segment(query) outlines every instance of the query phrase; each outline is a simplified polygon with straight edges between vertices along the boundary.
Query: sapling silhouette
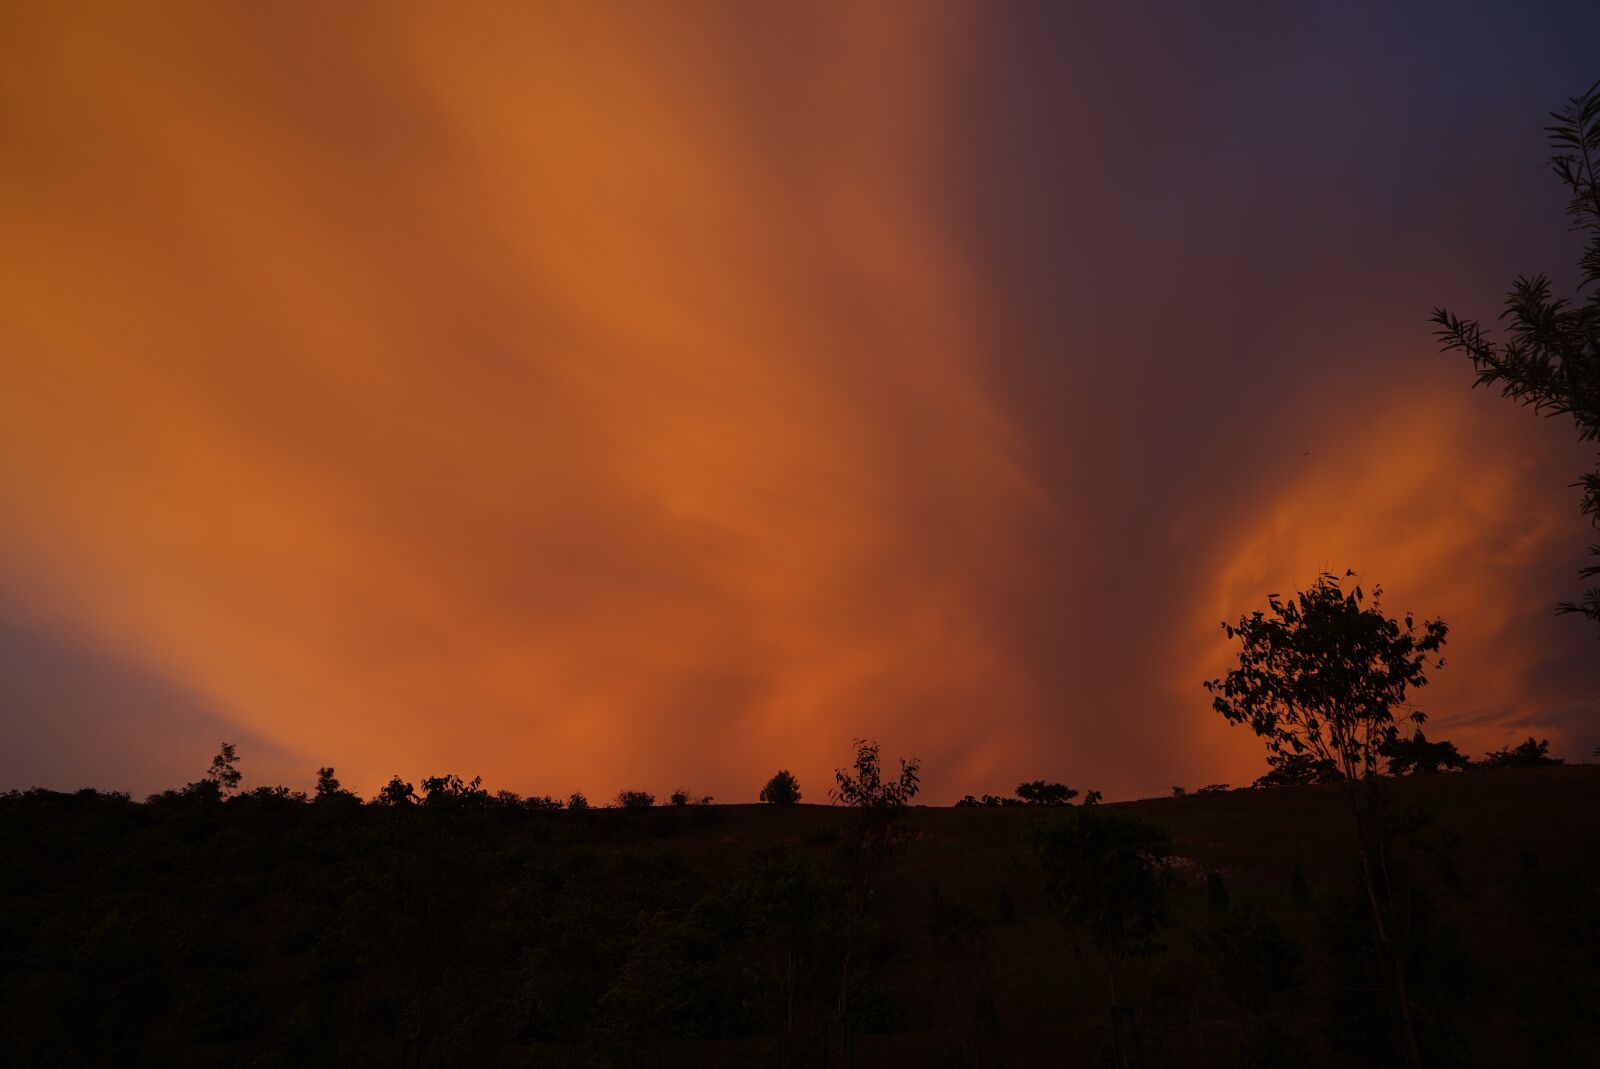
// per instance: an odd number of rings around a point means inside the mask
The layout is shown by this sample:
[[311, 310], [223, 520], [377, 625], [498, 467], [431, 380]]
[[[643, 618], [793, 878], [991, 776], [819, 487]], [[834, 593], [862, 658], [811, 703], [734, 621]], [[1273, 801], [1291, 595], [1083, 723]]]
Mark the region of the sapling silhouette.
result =
[[880, 748], [878, 743], [862, 739], [855, 739], [856, 756], [852, 769], [836, 769], [836, 787], [829, 792], [834, 803], [858, 808], [892, 810], [903, 809], [919, 791], [920, 761], [915, 758], [900, 760], [901, 771], [897, 779], [884, 781], [880, 765]]
[[632, 790], [623, 790], [618, 793], [615, 802], [616, 807], [630, 811], [637, 811], [651, 808], [655, 801], [655, 796], [649, 792]]
[[848, 1064], [853, 1025], [850, 1000], [854, 966], [862, 948], [862, 934], [877, 873], [890, 852], [899, 844], [898, 818], [920, 788], [920, 763], [916, 758], [900, 759], [900, 776], [887, 782], [882, 775], [879, 743], [859, 738], [854, 740], [855, 759], [851, 768], [835, 770], [836, 787], [829, 792], [831, 801], [851, 807], [856, 818], [848, 822], [851, 838], [845, 856], [845, 892], [841, 917], [843, 931], [836, 1016]]
[[[1367, 605], [1360, 585], [1345, 593], [1340, 578], [1325, 572], [1306, 590], [1289, 599], [1269, 594], [1268, 609], [1223, 626], [1228, 638], [1240, 640], [1239, 667], [1222, 678], [1203, 684], [1214, 696], [1213, 708], [1232, 724], [1246, 723], [1276, 756], [1309, 754], [1316, 762], [1331, 762], [1342, 778], [1353, 822], [1363, 884], [1381, 953], [1390, 969], [1405, 1058], [1414, 1066], [1422, 1061], [1406, 974], [1406, 955], [1396, 943], [1395, 917], [1404, 911], [1389, 877], [1389, 820], [1383, 812], [1377, 769], [1382, 744], [1396, 724], [1395, 709], [1409, 709], [1408, 692], [1427, 684], [1429, 668], [1444, 666], [1439, 654], [1449, 629], [1441, 620], [1426, 621], [1420, 634], [1409, 614], [1402, 625], [1383, 614], [1379, 587]], [[1413, 708], [1405, 718], [1418, 727], [1427, 717]]]

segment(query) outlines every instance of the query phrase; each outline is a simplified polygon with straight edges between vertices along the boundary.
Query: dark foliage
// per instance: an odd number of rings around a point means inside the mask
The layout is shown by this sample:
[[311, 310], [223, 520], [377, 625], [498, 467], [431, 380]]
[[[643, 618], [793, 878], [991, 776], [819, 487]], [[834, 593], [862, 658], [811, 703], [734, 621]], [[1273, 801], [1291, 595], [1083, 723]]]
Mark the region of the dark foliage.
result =
[[[1496, 341], [1477, 323], [1438, 308], [1432, 317], [1442, 349], [1467, 354], [1477, 373], [1477, 385], [1499, 385], [1503, 395], [1548, 416], [1569, 416], [1582, 441], [1600, 440], [1600, 86], [1599, 82], [1552, 114], [1555, 124], [1546, 128], [1555, 152], [1549, 163], [1568, 194], [1567, 210], [1574, 230], [1585, 235], [1586, 245], [1579, 261], [1579, 286], [1574, 298], [1554, 297], [1552, 283], [1544, 273], [1515, 279], [1500, 317], [1509, 324], [1508, 338]], [[1600, 469], [1580, 477], [1582, 513], [1600, 526]], [[1577, 600], [1560, 603], [1559, 611], [1580, 614], [1600, 624], [1600, 587], [1591, 588]], [[1600, 576], [1600, 564], [1581, 569], [1584, 580]], [[1590, 551], [1600, 557], [1600, 543]]]
[[1517, 746], [1491, 751], [1479, 762], [1480, 766], [1490, 768], [1513, 767], [1532, 767], [1564, 764], [1562, 759], [1548, 756], [1549, 740], [1535, 740], [1532, 736]]
[[915, 758], [900, 760], [900, 774], [896, 779], [884, 780], [880, 763], [880, 746], [875, 742], [857, 738], [854, 742], [856, 757], [852, 768], [835, 770], [836, 787], [830, 791], [830, 797], [835, 803], [865, 809], [900, 809], [905, 807], [918, 792], [920, 785], [920, 762]]
[[1019, 784], [1015, 790], [1015, 795], [1026, 805], [1057, 806], [1068, 805], [1080, 792], [1061, 783], [1035, 780]]
[[761, 791], [759, 797], [760, 801], [771, 805], [782, 806], [796, 805], [801, 799], [801, 790], [797, 779], [785, 768], [772, 775]]
[[243, 775], [237, 767], [238, 756], [234, 745], [225, 741], [220, 747], [219, 753], [214, 757], [204, 779], [216, 785], [221, 795], [226, 797], [237, 792]]
[[1518, 1022], [1532, 1064], [1581, 1067], [1596, 1064], [1600, 1043], [1600, 837], [1589, 837], [1573, 859], [1551, 871], [1543, 869], [1526, 849], [1522, 861], [1523, 881], [1519, 897], [1522, 911], [1532, 922], [1536, 970], [1513, 991]]
[[1429, 741], [1420, 728], [1408, 736], [1402, 736], [1396, 729], [1391, 729], [1378, 751], [1386, 761], [1389, 775], [1434, 774], [1444, 771], [1465, 769], [1471, 764], [1470, 759], [1460, 753], [1452, 742], [1442, 740], [1437, 742]]
[[[1204, 685], [1214, 695], [1213, 708], [1231, 723], [1245, 724], [1266, 741], [1270, 754], [1281, 758], [1308, 754], [1317, 762], [1329, 762], [1347, 782], [1375, 775], [1381, 746], [1395, 722], [1394, 711], [1407, 706], [1408, 691], [1427, 685], [1429, 668], [1444, 666], [1438, 655], [1449, 629], [1441, 620], [1426, 621], [1419, 635], [1412, 616], [1406, 615], [1403, 626], [1382, 613], [1380, 588], [1375, 588], [1369, 605], [1360, 586], [1344, 591], [1341, 578], [1325, 572], [1305, 591], [1288, 600], [1269, 594], [1267, 612], [1259, 611], [1223, 627], [1229, 639], [1240, 640], [1239, 668]], [[1426, 716], [1413, 710], [1406, 718], [1419, 725]]]
[[967, 794], [955, 804], [959, 807], [982, 807], [989, 808], [1019, 806], [1061, 806], [1070, 805], [1072, 800], [1078, 796], [1079, 791], [1064, 784], [1040, 779], [1022, 783], [1017, 786], [1014, 797], [985, 794], [980, 797]]
[[1268, 754], [1269, 772], [1255, 780], [1253, 786], [1259, 788], [1290, 786], [1304, 786], [1342, 782], [1344, 778], [1335, 762], [1330, 759], [1317, 757], [1310, 753], [1291, 753]]
[[1164, 829], [1126, 814], [1111, 812], [1098, 805], [1084, 805], [1035, 828], [1033, 843], [1048, 897], [1080, 949], [1096, 957], [1105, 973], [1114, 1030], [1113, 1037], [1117, 1063], [1126, 1064], [1132, 1057], [1121, 1025], [1126, 1018], [1118, 983], [1124, 961], [1161, 952], [1160, 932], [1168, 925], [1167, 894], [1172, 879], [1170, 868], [1171, 841]]

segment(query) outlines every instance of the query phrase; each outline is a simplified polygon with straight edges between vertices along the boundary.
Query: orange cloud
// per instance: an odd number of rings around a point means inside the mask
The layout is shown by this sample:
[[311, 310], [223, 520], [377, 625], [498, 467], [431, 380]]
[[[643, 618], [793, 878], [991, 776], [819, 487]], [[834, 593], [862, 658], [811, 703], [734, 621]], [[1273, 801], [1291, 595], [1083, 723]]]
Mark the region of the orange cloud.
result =
[[[1451, 620], [1453, 663], [1428, 698], [1482, 745], [1530, 717], [1574, 718], [1589, 694], [1543, 682], [1545, 605], [1564, 589], [1580, 537], [1560, 488], [1531, 478], [1572, 463], [1525, 424], [1444, 372], [1426, 390], [1378, 376], [1375, 416], [1358, 406], [1295, 468], [1247, 450], [1250, 434], [1285, 429], [1232, 396], [1270, 377], [1246, 362], [1206, 370], [1195, 322], [1266, 336], [1258, 309], [1234, 305], [1231, 274], [1262, 276], [1259, 252], [1227, 248], [1186, 274], [1199, 309], [1151, 309], [1147, 258], [1172, 220], [1150, 221], [1135, 165], [1169, 166], [1080, 88], [1117, 74], [1102, 56], [1043, 60], [1068, 83], [1034, 86], [1026, 55], [977, 62], [1000, 15], [960, 4], [607, 6], [549, 3], [528, 8], [35, 8], [0, 34], [0, 353], [0, 616], [116, 667], [100, 682], [11, 715], [73, 719], [48, 762], [0, 774], [66, 779], [102, 723], [235, 732], [259, 747], [253, 774], [303, 783], [325, 762], [356, 787], [452, 769], [526, 791], [690, 788], [745, 799], [780, 764], [796, 770], [815, 801], [856, 734], [926, 758], [935, 802], [1045, 774], [1121, 794], [1253, 773], [1260, 752], [1207, 714], [1199, 684], [1227, 653], [1214, 624], [1327, 567], [1357, 566], [1409, 605]], [[1063, 208], [1038, 263], [993, 216], [1032, 181]], [[1019, 161], [985, 140], [1012, 127], [1057, 138]], [[1284, 301], [1281, 329], [1292, 334], [1324, 312]], [[1326, 285], [1358, 269], [1353, 255], [1318, 265]], [[146, 694], [119, 706], [115, 680], [146, 680]], [[1206, 241], [1232, 224], [1198, 211]], [[1192, 409], [1218, 412], [1199, 441]], [[196, 771], [217, 740], [192, 740]]]
[[126, 12], [35, 29], [41, 57], [11, 56], [11, 81], [34, 95], [7, 171], [6, 343], [21, 358], [3, 406], [7, 482], [18, 490], [1, 536], [33, 605], [199, 691], [222, 714], [310, 766], [334, 760], [369, 787], [393, 769], [470, 768], [497, 783], [560, 791], [684, 777], [724, 789], [760, 780], [766, 763], [828, 768], [858, 732], [951, 755], [968, 741], [971, 709], [1018, 706], [1019, 673], [970, 612], [972, 571], [995, 567], [1015, 526], [1050, 508], [969, 366], [976, 343], [971, 284], [936, 226], [921, 182], [941, 54], [958, 27], [924, 19], [910, 48], [892, 11], [796, 10], [780, 47], [792, 65], [776, 89], [800, 115], [829, 114], [828, 124], [764, 130], [737, 68], [756, 59], [716, 21], [555, 6], [516, 22], [377, 17], [317, 28], [202, 11], [157, 26]]

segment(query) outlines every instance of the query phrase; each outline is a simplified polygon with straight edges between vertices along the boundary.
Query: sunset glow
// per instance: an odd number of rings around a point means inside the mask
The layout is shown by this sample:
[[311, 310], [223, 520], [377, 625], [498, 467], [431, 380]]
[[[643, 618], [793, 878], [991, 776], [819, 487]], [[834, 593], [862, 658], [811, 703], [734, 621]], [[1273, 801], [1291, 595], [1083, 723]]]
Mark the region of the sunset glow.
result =
[[249, 780], [306, 786], [321, 764], [367, 794], [390, 776], [452, 771], [525, 792], [689, 789], [744, 802], [781, 766], [818, 802], [856, 735], [923, 759], [930, 804], [1044, 775], [1122, 798], [1262, 771], [1260, 743], [1211, 714], [1202, 686], [1231, 656], [1217, 625], [1332, 568], [1384, 586], [1386, 607], [1449, 621], [1448, 666], [1419, 698], [1443, 733], [1474, 754], [1536, 733], [1573, 760], [1600, 744], [1593, 629], [1553, 615], [1591, 541], [1569, 483], [1593, 458], [1569, 431], [1470, 387], [1470, 368], [1434, 350], [1426, 315], [1445, 300], [1491, 319], [1508, 277], [1575, 261], [1537, 129], [1546, 102], [1575, 92], [1578, 42], [1481, 108], [1470, 78], [1483, 50], [1534, 46], [1487, 19], [1454, 27], [1456, 49], [1404, 24], [1341, 66], [1373, 27], [1264, 17], [1247, 33], [1174, 23], [1147, 40], [1152, 75], [1115, 68], [1101, 42], [1137, 28], [1112, 16], [1047, 35], [986, 5], [545, 4], [461, 11], [407, 6], [47, 6], [5, 15], [0, 41], [0, 727], [0, 785], [153, 789], [197, 777], [221, 738], [238, 741]]

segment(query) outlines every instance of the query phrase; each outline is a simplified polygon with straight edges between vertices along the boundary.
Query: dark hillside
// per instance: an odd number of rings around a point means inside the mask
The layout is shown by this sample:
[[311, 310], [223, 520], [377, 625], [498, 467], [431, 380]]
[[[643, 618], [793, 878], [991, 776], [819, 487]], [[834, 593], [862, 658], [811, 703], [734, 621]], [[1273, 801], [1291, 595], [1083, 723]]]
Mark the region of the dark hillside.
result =
[[[800, 1065], [845, 1063], [834, 1021], [841, 962], [848, 949], [856, 1065], [1094, 1065], [1107, 1055], [1106, 997], [1101, 975], [1050, 914], [1028, 835], [1046, 808], [909, 809], [901, 820], [908, 836], [871, 880], [870, 906], [852, 938], [840, 920], [849, 811], [824, 807], [694, 806], [542, 813], [485, 806], [387, 808], [338, 799], [176, 797], [141, 805], [114, 796], [33, 792], [0, 796], [0, 1064], [15, 1065]], [[1592, 1045], [1600, 857], [1600, 767], [1467, 771], [1395, 782], [1397, 800], [1433, 814], [1413, 835], [1417, 922], [1437, 933], [1437, 969], [1420, 968], [1440, 1064], [1544, 1065], [1569, 1037]], [[1373, 1059], [1329, 1044], [1329, 1031], [1360, 1032], [1360, 931], [1340, 904], [1351, 886], [1349, 819], [1336, 788], [1290, 788], [1195, 795], [1112, 806], [1169, 828], [1180, 862], [1166, 952], [1129, 964], [1125, 997], [1136, 1007], [1145, 1065], [1242, 1065], [1240, 1003], [1201, 940], [1256, 907], [1305, 954], [1301, 987], [1248, 993], [1281, 1028], [1284, 1064], [1365, 1064]]]

